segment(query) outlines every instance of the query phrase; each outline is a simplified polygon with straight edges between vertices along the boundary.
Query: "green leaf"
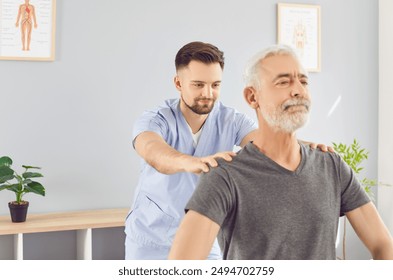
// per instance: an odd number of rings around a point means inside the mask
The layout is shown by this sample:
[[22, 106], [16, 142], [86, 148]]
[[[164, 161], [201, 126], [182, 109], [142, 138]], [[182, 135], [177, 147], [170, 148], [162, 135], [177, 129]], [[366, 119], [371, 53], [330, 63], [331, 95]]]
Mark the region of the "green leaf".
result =
[[7, 184], [3, 184], [5, 185], [0, 185], [0, 191], [8, 188], [10, 186]]
[[[364, 160], [368, 159], [369, 152], [365, 149], [362, 149], [358, 141], [354, 139], [353, 143], [347, 146], [347, 145], [340, 143], [333, 143], [336, 151], [341, 157], [346, 164], [352, 169], [356, 176], [362, 171], [363, 171], [363, 167], [359, 166]], [[373, 193], [370, 187], [377, 186], [377, 181], [365, 178], [360, 181], [363, 188], [370, 198], [373, 200]]]
[[41, 169], [41, 167], [30, 166], [22, 165], [23, 168], [30, 169]]
[[26, 179], [22, 181], [22, 184], [25, 185], [30, 184], [28, 183], [34, 182], [30, 179]]
[[22, 192], [23, 189], [20, 184], [11, 184], [13, 185], [9, 185], [7, 188], [7, 189], [16, 193], [18, 193]]
[[29, 183], [25, 188], [25, 193], [31, 192], [34, 193], [44, 196], [45, 196], [45, 189], [40, 183], [36, 182], [32, 181], [34, 182]]
[[26, 172], [22, 174], [23, 178], [27, 179], [28, 178], [32, 178], [43, 177], [43, 175], [39, 173], [31, 172]]
[[6, 166], [0, 166], [0, 177], [9, 175], [13, 175], [14, 173], [14, 172], [10, 167]]
[[0, 184], [1, 184], [13, 179], [15, 177], [12, 175], [6, 175], [8, 176], [4, 176], [0, 177]]
[[7, 166], [0, 166], [0, 183], [3, 183], [14, 178], [14, 171], [10, 168]]
[[12, 165], [12, 159], [10, 157], [4, 156], [0, 158], [0, 166], [8, 166], [8, 167]]

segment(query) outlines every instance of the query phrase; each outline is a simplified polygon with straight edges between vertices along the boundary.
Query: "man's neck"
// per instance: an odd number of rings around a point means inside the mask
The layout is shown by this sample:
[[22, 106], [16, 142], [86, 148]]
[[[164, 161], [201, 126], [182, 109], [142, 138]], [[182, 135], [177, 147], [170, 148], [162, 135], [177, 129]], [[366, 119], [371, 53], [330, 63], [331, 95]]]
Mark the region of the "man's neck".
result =
[[190, 109], [182, 102], [180, 102], [180, 109], [186, 121], [190, 127], [192, 131], [193, 134], [197, 133], [202, 127], [206, 120], [209, 114], [205, 114], [201, 115], [195, 113]]
[[266, 125], [264, 126], [260, 124], [257, 135], [253, 142], [258, 148], [261, 152], [281, 166], [291, 171], [295, 171], [299, 165], [301, 161], [301, 157], [300, 146], [296, 137], [296, 133], [287, 133], [276, 131]]

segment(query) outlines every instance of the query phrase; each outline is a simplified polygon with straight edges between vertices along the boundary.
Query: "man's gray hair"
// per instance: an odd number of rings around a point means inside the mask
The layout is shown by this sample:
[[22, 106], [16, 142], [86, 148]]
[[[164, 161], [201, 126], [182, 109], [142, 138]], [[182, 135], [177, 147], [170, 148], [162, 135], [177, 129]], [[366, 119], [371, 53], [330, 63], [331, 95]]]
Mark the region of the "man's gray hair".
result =
[[260, 72], [259, 74], [260, 66], [260, 62], [264, 59], [272, 56], [281, 55], [290, 55], [298, 61], [300, 61], [296, 53], [290, 46], [286, 45], [274, 45], [270, 47], [259, 52], [250, 59], [245, 69], [243, 77], [246, 87], [253, 87], [259, 90], [261, 85], [260, 82]]

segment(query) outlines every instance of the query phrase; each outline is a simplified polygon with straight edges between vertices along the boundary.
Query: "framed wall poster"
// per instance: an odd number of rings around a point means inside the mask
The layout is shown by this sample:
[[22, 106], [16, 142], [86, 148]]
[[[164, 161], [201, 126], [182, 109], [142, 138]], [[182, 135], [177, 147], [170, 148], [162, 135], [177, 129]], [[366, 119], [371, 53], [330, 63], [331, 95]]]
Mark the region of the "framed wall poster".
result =
[[311, 72], [321, 72], [321, 47], [320, 6], [316, 5], [290, 4], [279, 3], [277, 10], [277, 36], [279, 44], [286, 44], [294, 48], [297, 52], [305, 68]]
[[55, 56], [55, 26], [56, 0], [0, 0], [0, 60], [25, 60], [48, 61], [53, 61]]

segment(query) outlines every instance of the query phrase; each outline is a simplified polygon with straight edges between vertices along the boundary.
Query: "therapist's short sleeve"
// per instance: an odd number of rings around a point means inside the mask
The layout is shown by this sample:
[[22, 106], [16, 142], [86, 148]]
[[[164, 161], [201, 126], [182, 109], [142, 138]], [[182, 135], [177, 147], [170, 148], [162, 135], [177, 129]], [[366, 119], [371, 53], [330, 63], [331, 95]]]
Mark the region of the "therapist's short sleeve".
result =
[[237, 112], [235, 114], [235, 127], [237, 132], [236, 135], [235, 145], [240, 146], [241, 143], [244, 137], [254, 130], [257, 129], [257, 125], [255, 121], [243, 113]]
[[165, 140], [166, 140], [168, 133], [168, 121], [164, 116], [163, 114], [158, 111], [145, 111], [137, 120], [134, 125], [133, 132], [133, 146], [136, 137], [143, 132], [149, 131], [150, 132], [154, 132], [158, 134]]

